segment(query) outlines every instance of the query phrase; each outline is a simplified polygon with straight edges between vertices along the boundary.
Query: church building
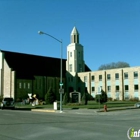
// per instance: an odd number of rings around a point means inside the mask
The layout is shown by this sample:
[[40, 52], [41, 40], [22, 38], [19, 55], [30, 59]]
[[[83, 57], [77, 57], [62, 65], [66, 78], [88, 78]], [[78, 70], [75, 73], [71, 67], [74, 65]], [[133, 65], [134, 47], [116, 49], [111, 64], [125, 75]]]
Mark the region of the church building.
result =
[[[84, 47], [80, 42], [80, 35], [75, 26], [70, 35], [70, 43], [67, 47], [67, 59], [62, 59], [62, 69], [63, 85], [64, 93], [69, 93], [75, 91], [80, 92], [82, 96], [82, 94], [86, 93], [90, 94], [94, 99], [97, 93], [98, 94], [100, 88], [106, 92], [109, 99], [114, 100], [126, 100], [135, 99], [140, 100], [140, 67], [132, 67], [115, 69], [95, 71], [91, 71], [89, 67], [85, 64], [84, 57]], [[12, 52], [3, 50], [0, 50], [0, 96], [8, 97], [12, 97], [16, 100], [24, 99], [27, 98], [29, 93], [38, 95], [39, 99], [44, 99], [45, 95], [50, 88], [54, 92], [56, 96], [56, 100], [59, 100], [60, 76], [60, 58], [56, 58], [26, 54], [16, 52]]]

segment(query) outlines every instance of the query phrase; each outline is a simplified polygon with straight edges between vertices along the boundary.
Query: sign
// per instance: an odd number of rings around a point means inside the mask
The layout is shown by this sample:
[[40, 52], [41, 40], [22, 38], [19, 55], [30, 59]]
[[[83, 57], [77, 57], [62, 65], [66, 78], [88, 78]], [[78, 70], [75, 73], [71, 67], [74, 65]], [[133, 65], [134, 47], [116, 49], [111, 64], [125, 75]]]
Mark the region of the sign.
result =
[[79, 95], [78, 91], [77, 93], [75, 92], [73, 92], [72, 95], [72, 103], [78, 103]]
[[63, 83], [60, 83], [60, 86], [63, 86]]
[[59, 93], [63, 93], [62, 94], [64, 93], [64, 89], [59, 89]]
[[101, 92], [97, 92], [97, 95], [101, 95]]

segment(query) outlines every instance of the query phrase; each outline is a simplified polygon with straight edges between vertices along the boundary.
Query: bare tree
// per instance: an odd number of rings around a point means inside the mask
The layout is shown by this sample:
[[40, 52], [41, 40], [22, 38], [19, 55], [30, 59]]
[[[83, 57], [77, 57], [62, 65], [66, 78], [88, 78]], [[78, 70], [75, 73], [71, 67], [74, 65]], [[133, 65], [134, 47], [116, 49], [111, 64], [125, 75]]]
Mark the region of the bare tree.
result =
[[130, 65], [128, 63], [119, 61], [119, 62], [116, 63], [114, 62], [108, 64], [104, 64], [99, 67], [98, 70], [105, 70], [112, 69], [121, 68], [130, 67]]

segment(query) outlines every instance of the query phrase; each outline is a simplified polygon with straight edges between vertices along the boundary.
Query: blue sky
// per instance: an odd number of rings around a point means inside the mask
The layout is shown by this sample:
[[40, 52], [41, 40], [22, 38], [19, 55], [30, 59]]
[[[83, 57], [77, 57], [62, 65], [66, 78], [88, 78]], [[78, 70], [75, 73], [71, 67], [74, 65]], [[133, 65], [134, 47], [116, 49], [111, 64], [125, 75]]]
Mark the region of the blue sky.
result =
[[66, 49], [70, 41], [70, 33], [75, 25], [80, 34], [80, 42], [84, 47], [84, 58], [85, 62], [93, 71], [98, 69], [100, 65], [115, 62], [121, 61], [129, 63], [132, 67], [136, 66], [140, 66], [140, 61], [139, 57], [140, 49], [140, 0], [0, 0], [0, 49], [5, 50], [24, 53], [31, 54], [54, 57], [60, 58], [60, 43], [49, 37], [44, 35], [39, 35], [37, 32], [40, 30], [45, 32], [63, 41], [63, 58], [66, 58]]

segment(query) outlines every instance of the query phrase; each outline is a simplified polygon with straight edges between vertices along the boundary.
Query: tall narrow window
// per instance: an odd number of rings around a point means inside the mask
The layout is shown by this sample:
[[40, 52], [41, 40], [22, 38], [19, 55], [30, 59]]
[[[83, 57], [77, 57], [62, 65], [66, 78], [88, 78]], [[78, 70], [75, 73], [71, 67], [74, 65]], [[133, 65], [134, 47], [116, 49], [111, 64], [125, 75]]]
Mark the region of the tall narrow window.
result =
[[73, 82], [73, 77], [71, 77], [71, 82]]
[[76, 35], [74, 35], [74, 43], [76, 43]]
[[128, 73], [124, 73], [124, 79], [128, 79]]
[[79, 72], [82, 72], [82, 67], [80, 63], [79, 66]]
[[95, 87], [92, 87], [92, 92], [95, 92]]
[[84, 82], [87, 82], [87, 76], [84, 76]]
[[111, 75], [109, 74], [107, 74], [107, 80], [110, 80], [111, 79]]
[[117, 84], [116, 88], [116, 92], [119, 92], [119, 86]]
[[70, 77], [68, 77], [68, 82], [70, 82]]
[[102, 75], [99, 75], [99, 81], [102, 81]]
[[92, 81], [94, 81], [94, 75], [92, 75]]
[[28, 89], [30, 89], [30, 83], [28, 83]]
[[139, 89], [138, 85], [134, 85], [134, 91], [138, 91]]
[[19, 88], [22, 88], [22, 85], [20, 81], [19, 86]]
[[138, 77], [138, 72], [136, 70], [134, 73], [134, 78], [137, 79]]
[[79, 76], [78, 78], [78, 82], [82, 81], [81, 80]]
[[70, 52], [70, 57], [72, 57], [72, 52]]
[[125, 91], [127, 92], [129, 90], [129, 86], [127, 85], [125, 85]]
[[119, 73], [115, 73], [115, 79], [118, 80], [119, 78]]
[[24, 90], [26, 87], [26, 83], [24, 83]]
[[72, 72], [72, 64], [70, 64], [69, 67], [69, 71]]
[[108, 92], [111, 92], [111, 86], [107, 86]]
[[80, 57], [80, 52], [78, 52], [78, 57]]

